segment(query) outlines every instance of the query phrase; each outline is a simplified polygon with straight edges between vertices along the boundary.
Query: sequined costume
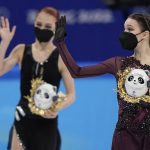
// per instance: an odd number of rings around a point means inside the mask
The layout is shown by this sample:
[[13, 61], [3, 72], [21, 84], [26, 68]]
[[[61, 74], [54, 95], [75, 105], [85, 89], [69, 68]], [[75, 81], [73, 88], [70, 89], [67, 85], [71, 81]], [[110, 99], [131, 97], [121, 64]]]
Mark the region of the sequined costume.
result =
[[[67, 46], [66, 46], [64, 41], [60, 41], [62, 42], [57, 42], [56, 44], [60, 52], [60, 54], [62, 58], [69, 70], [71, 74], [74, 78], [81, 78], [101, 75], [107, 73], [113, 74], [115, 77], [117, 81], [118, 89], [117, 91], [119, 108], [118, 120], [114, 134], [113, 139], [112, 146], [112, 150], [150, 150], [150, 100], [150, 96], [149, 92], [147, 92], [145, 96], [141, 98], [136, 101], [133, 101], [138, 98], [133, 99], [133, 98], [121, 93], [123, 91], [124, 85], [122, 84], [120, 89], [121, 80], [122, 81], [126, 80], [122, 78], [123, 74], [128, 68], [148, 70], [150, 71], [150, 66], [146, 65], [143, 65], [137, 60], [133, 57], [114, 57], [107, 60], [99, 64], [92, 66], [86, 66], [82, 67], [78, 66], [68, 51]], [[145, 97], [146, 96], [147, 100]]]
[[31, 46], [26, 46], [24, 52], [22, 63], [21, 74], [21, 81], [20, 85], [21, 93], [21, 97], [19, 103], [17, 105], [22, 107], [26, 114], [26, 117], [20, 116], [20, 122], [15, 119], [14, 124], [18, 137], [25, 150], [60, 150], [60, 142], [61, 142], [59, 133], [58, 128], [58, 121], [57, 123], [58, 118], [52, 119], [46, 119], [37, 115], [31, 113], [31, 112], [28, 106], [28, 102], [26, 98], [24, 97], [30, 94], [31, 84], [31, 80], [41, 76], [41, 72], [42, 73], [42, 77], [44, 81], [53, 85], [57, 87], [58, 90], [61, 78], [61, 74], [59, 73], [58, 66], [58, 58], [59, 54], [57, 49], [54, 50], [45, 62], [40, 64], [41, 63], [36, 62], [32, 54]]

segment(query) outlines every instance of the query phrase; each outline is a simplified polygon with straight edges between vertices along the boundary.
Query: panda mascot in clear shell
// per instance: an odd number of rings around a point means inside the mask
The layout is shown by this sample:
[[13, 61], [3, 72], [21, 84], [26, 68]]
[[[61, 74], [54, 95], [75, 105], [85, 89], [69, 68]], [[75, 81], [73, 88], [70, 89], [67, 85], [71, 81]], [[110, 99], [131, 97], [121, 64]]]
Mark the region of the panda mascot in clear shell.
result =
[[127, 76], [127, 77], [125, 81], [125, 89], [128, 94], [129, 95], [133, 97], [139, 97], [143, 96], [147, 93], [149, 88], [148, 87], [149, 79], [150, 81], [148, 74], [150, 73], [146, 70], [140, 69], [133, 69]]

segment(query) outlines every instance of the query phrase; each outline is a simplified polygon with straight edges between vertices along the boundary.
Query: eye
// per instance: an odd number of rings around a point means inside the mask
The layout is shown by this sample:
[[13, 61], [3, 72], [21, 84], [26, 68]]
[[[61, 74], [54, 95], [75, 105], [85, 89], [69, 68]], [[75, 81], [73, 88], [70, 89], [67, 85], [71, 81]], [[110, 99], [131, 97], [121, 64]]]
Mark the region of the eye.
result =
[[46, 29], [50, 29], [53, 28], [49, 25], [46, 25], [45, 28]]
[[127, 31], [130, 32], [134, 30], [132, 28], [128, 28]]
[[135, 30], [131, 27], [128, 27], [123, 30], [126, 32], [131, 32]]
[[143, 78], [139, 77], [138, 80], [140, 84], [144, 84], [144, 82]]
[[36, 93], [39, 94], [41, 93], [41, 90], [39, 88]]
[[48, 93], [44, 93], [44, 97], [47, 99], [49, 99], [49, 94]]
[[132, 81], [134, 77], [132, 76], [131, 75], [128, 79], [128, 81]]
[[36, 23], [36, 27], [42, 27], [42, 24], [40, 23]]

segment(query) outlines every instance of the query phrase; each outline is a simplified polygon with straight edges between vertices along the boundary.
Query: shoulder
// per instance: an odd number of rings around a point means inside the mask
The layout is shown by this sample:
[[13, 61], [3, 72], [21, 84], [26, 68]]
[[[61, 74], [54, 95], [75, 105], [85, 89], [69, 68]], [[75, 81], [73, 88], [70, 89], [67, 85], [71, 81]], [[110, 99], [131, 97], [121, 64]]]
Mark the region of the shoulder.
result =
[[12, 52], [14, 52], [18, 54], [23, 53], [23, 52], [25, 48], [25, 44], [19, 44], [15, 46]]
[[109, 58], [104, 61], [104, 63], [108, 63], [113, 64], [119, 63], [123, 61], [125, 57], [118, 56], [114, 56], [114, 57]]
[[25, 47], [25, 44], [20, 44], [16, 45], [13, 49], [11, 53], [13, 53], [11, 54], [18, 58], [19, 62], [23, 61], [22, 60], [23, 55]]
[[58, 48], [54, 48], [51, 54], [51, 57], [56, 60], [58, 60], [59, 56], [59, 53]]
[[59, 55], [59, 51], [57, 47], [55, 47], [53, 51], [54, 55], [60, 56]]

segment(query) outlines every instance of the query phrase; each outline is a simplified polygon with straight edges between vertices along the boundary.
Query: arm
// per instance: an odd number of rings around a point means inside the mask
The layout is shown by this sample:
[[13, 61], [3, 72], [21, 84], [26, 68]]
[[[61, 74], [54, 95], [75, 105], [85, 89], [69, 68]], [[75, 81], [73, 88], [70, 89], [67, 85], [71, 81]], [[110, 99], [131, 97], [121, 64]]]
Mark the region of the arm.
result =
[[61, 74], [62, 76], [63, 81], [66, 91], [66, 100], [62, 102], [61, 107], [61, 109], [63, 109], [69, 106], [74, 102], [75, 96], [75, 92], [74, 81], [69, 72], [67, 68], [63, 62], [60, 56], [59, 57], [58, 66]]
[[22, 57], [20, 57], [22, 53], [23, 52], [19, 50], [22, 49], [24, 49], [24, 45], [22, 44], [19, 45], [14, 48], [10, 54], [5, 60], [5, 57], [6, 51], [14, 35], [16, 29], [15, 25], [12, 29], [12, 31], [10, 31], [9, 22], [9, 20], [7, 18], [1, 17], [1, 22], [0, 35], [1, 39], [0, 48], [0, 76], [1, 76], [10, 70], [13, 66], [21, 61], [20, 58]]
[[23, 53], [25, 45], [24, 44], [20, 44], [16, 46], [12, 51], [8, 57], [4, 59], [4, 57], [2, 57], [2, 53], [0, 49], [0, 76], [4, 75], [6, 73], [10, 70], [17, 64], [19, 64], [21, 67], [22, 56], [23, 58]]
[[9, 22], [7, 18], [1, 17], [0, 19], [1, 23], [0, 34], [1, 39], [0, 48], [0, 75], [4, 74], [5, 66], [4, 58], [6, 53], [6, 51], [10, 43], [10, 42], [12, 39], [14, 35], [15, 31], [15, 29], [17, 28], [13, 27], [12, 31], [10, 31]]
[[95, 65], [89, 66], [80, 67], [75, 61], [69, 52], [65, 43], [65, 42], [62, 41], [62, 42], [57, 43], [57, 46], [59, 50], [61, 56], [68, 69], [72, 76], [72, 77], [77, 78], [90, 77], [100, 75], [107, 73], [110, 73], [115, 75], [116, 73], [116, 61], [117, 57], [114, 57], [106, 60], [101, 63]]
[[56, 28], [54, 41], [59, 50], [61, 56], [63, 60], [66, 65], [72, 76], [72, 77], [76, 78], [87, 77], [101, 75], [107, 73], [115, 74], [116, 70], [116, 58], [112, 58], [105, 61], [100, 64], [95, 65], [91, 66], [87, 66], [83, 67], [78, 66], [77, 64], [69, 52], [66, 45], [64, 41], [66, 34], [65, 28], [66, 22], [66, 18], [62, 16], [56, 24]]
[[[71, 76], [68, 70], [62, 60], [60, 56], [59, 57], [58, 66], [60, 73], [61, 73], [64, 84], [66, 91], [66, 96], [65, 100], [61, 103], [61, 106], [59, 106], [59, 111], [69, 106], [74, 102], [75, 96], [75, 91], [73, 78]], [[45, 118], [55, 118], [58, 114], [58, 112], [52, 110], [48, 110], [43, 116]]]

